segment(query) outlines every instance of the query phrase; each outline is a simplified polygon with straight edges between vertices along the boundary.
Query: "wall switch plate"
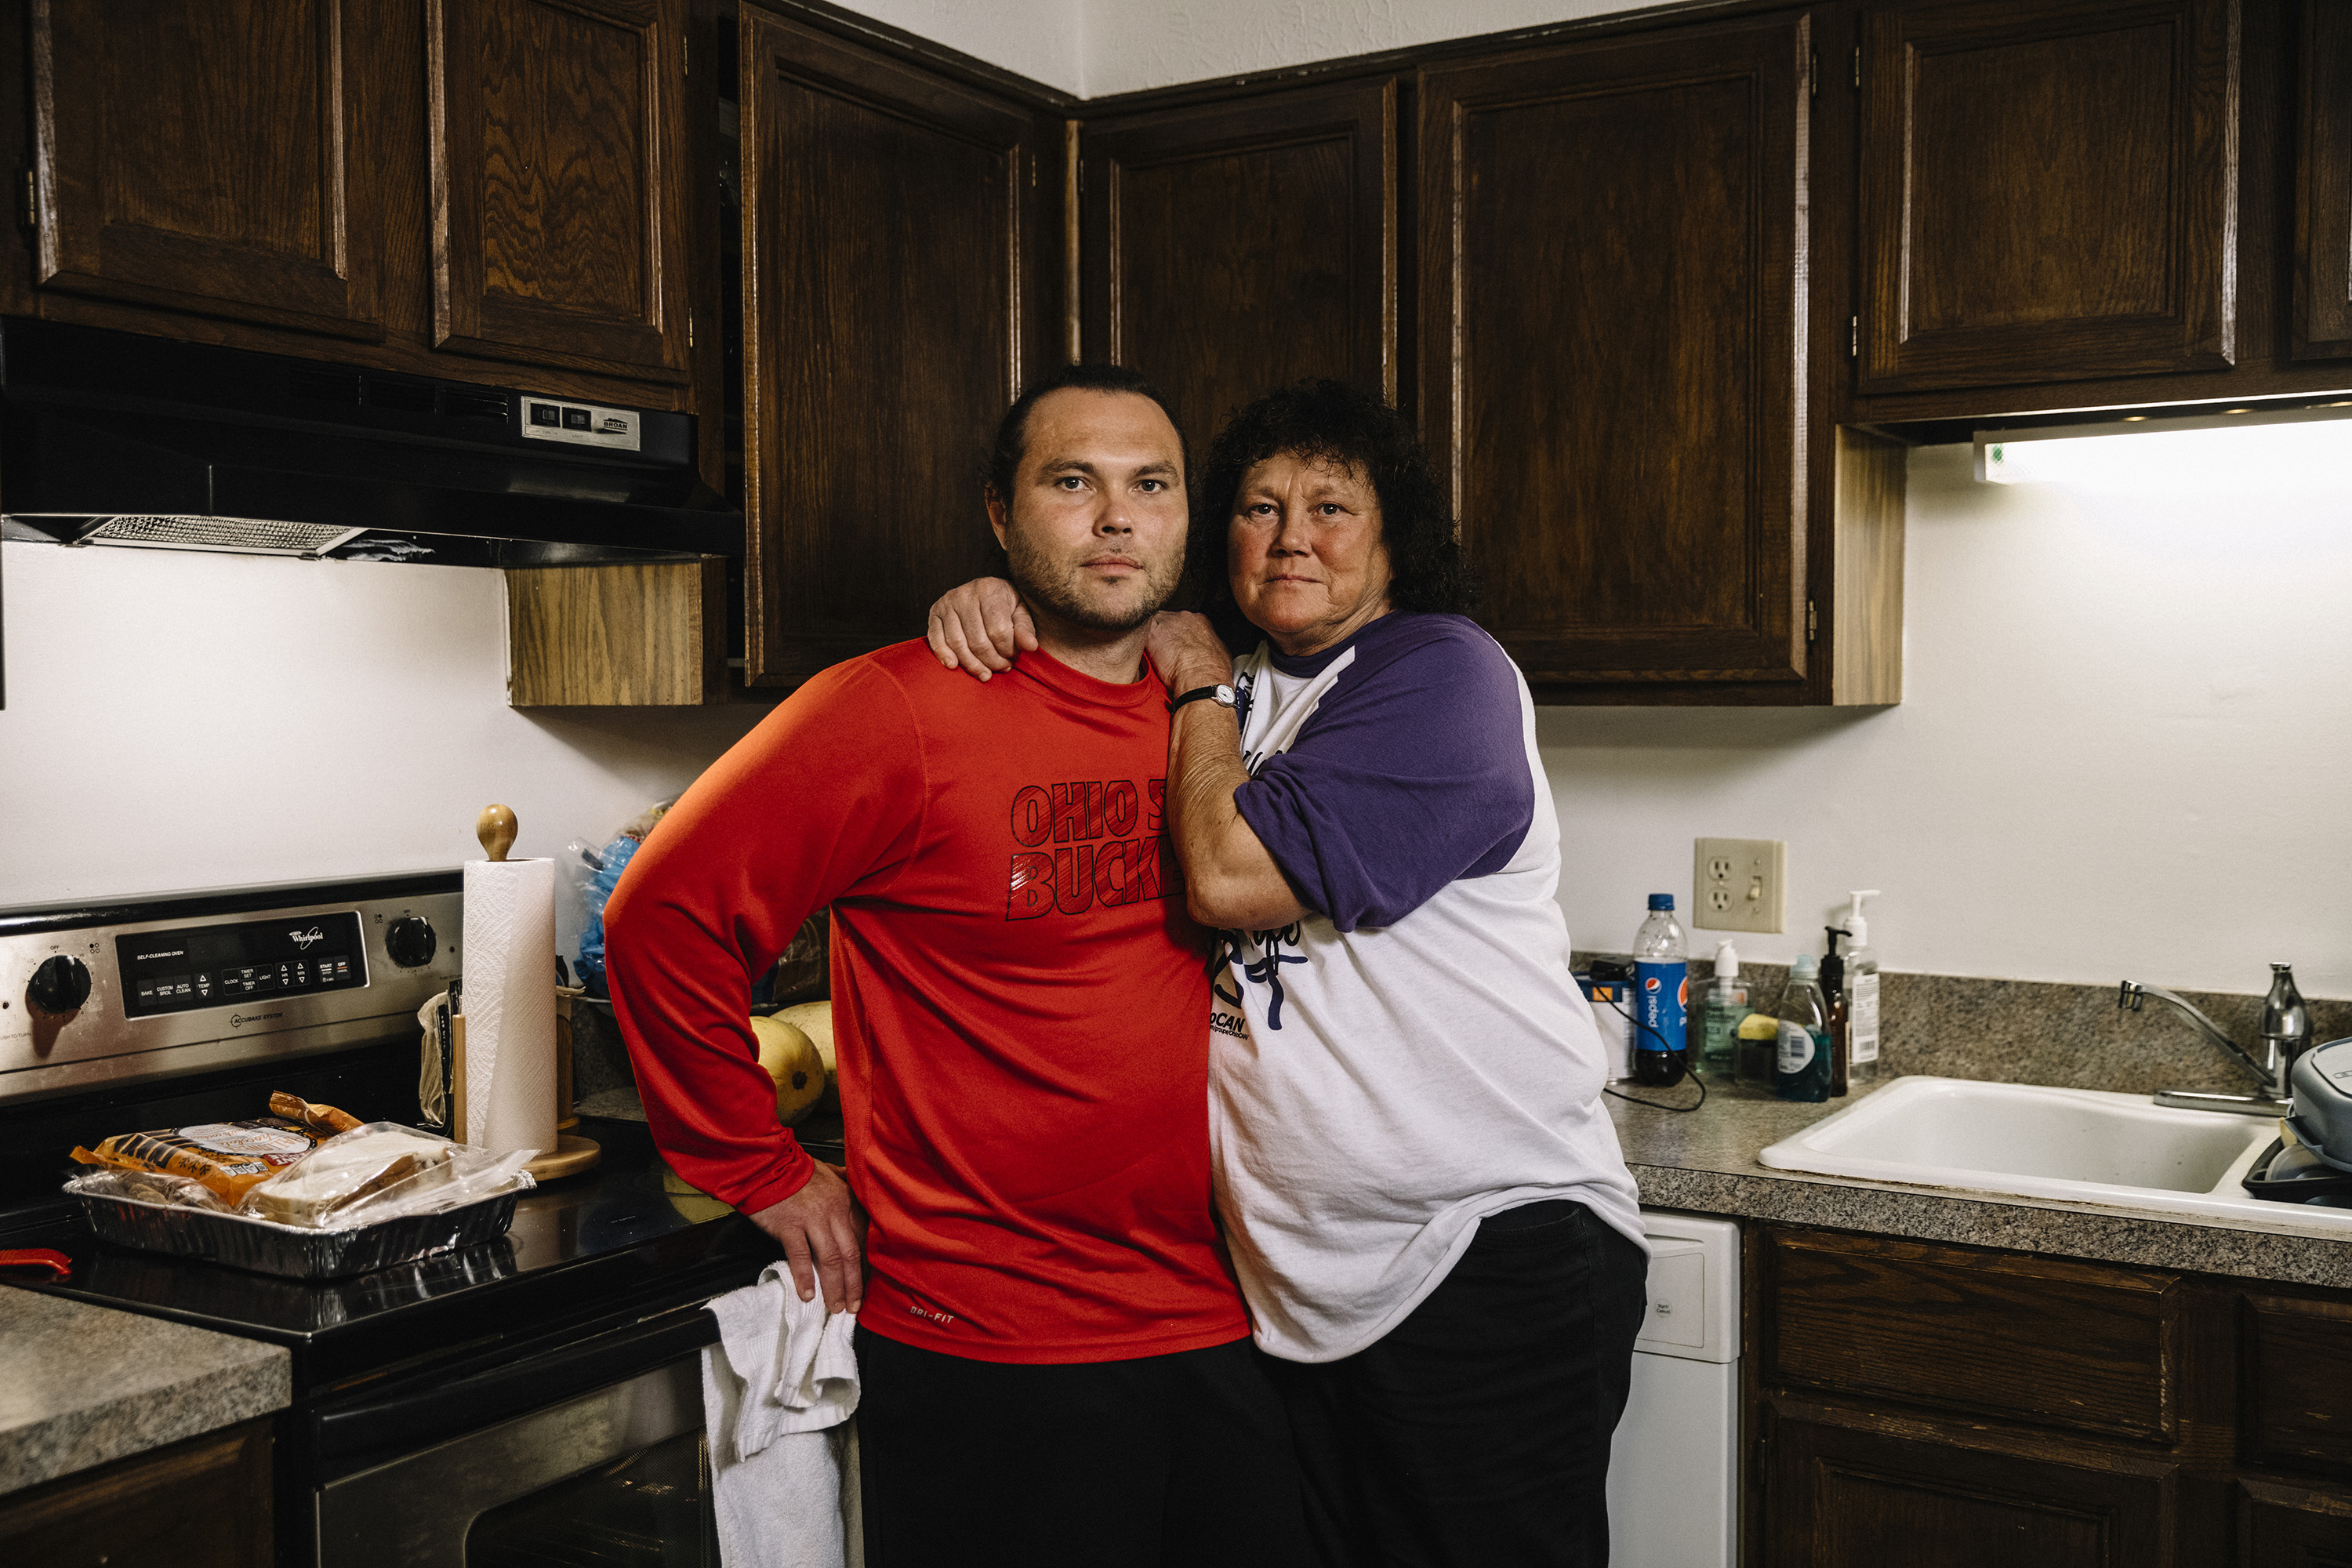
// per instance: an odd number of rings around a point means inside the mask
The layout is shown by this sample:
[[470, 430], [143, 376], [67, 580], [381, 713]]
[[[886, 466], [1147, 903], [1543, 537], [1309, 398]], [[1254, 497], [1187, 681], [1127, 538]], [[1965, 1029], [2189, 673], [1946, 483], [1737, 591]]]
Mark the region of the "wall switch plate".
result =
[[1783, 931], [1786, 847], [1784, 841], [1705, 837], [1695, 839], [1693, 926], [1723, 931], [1776, 933]]

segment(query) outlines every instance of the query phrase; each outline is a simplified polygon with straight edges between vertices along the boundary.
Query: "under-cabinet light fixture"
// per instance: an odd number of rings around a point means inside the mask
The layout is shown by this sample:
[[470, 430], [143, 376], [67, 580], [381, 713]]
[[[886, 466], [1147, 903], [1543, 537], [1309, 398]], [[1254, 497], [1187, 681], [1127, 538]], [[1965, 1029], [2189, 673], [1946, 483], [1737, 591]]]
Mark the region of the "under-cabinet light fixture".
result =
[[2290, 408], [2240, 407], [2179, 417], [2132, 415], [2092, 424], [1978, 430], [1974, 440], [1975, 477], [1982, 482], [2094, 485], [2106, 489], [2190, 492], [2221, 489], [2242, 489], [2252, 481], [2280, 489], [2340, 488], [2352, 492], [2352, 398]]

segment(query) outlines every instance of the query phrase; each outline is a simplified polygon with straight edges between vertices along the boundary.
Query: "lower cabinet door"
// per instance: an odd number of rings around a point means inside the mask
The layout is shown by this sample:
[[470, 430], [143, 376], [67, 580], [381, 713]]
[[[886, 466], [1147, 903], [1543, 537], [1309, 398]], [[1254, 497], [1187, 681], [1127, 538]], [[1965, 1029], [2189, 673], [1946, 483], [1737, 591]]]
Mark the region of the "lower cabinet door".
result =
[[2324, 1490], [2246, 1479], [2240, 1481], [2238, 1563], [2248, 1568], [2352, 1568], [2352, 1494], [2332, 1489]]
[[2175, 1563], [2175, 1465], [2100, 1455], [2076, 1447], [2079, 1461], [1891, 1432], [1885, 1421], [1857, 1414], [1851, 1421], [1779, 1417], [1771, 1426], [1766, 1465], [1764, 1562], [1772, 1568], [2157, 1568]]

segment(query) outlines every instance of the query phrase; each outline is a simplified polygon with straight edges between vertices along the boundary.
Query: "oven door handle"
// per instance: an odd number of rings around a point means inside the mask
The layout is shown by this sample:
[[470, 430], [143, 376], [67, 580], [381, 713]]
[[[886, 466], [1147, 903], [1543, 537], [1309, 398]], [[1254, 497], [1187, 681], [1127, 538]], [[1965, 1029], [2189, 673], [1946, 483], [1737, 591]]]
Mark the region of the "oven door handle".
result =
[[318, 1409], [311, 1416], [314, 1451], [325, 1472], [349, 1473], [351, 1457], [388, 1455], [409, 1451], [625, 1380], [719, 1341], [717, 1318], [697, 1304], [592, 1338], [463, 1377]]

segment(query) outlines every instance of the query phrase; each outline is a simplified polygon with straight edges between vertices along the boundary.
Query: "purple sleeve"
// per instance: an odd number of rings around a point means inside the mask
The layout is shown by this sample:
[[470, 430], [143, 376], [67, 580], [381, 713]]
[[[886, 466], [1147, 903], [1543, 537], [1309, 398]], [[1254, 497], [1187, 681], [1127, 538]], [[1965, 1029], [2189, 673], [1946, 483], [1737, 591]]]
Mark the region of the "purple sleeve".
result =
[[1472, 624], [1452, 617], [1413, 617], [1435, 624], [1385, 638], [1378, 651], [1363, 649], [1323, 698], [1291, 749], [1268, 760], [1255, 777], [1235, 790], [1236, 805], [1305, 905], [1328, 916], [1342, 931], [1393, 925], [1453, 880], [1497, 871], [1515, 856], [1531, 823], [1535, 785], [1527, 756], [1517, 673], [1503, 651]]

